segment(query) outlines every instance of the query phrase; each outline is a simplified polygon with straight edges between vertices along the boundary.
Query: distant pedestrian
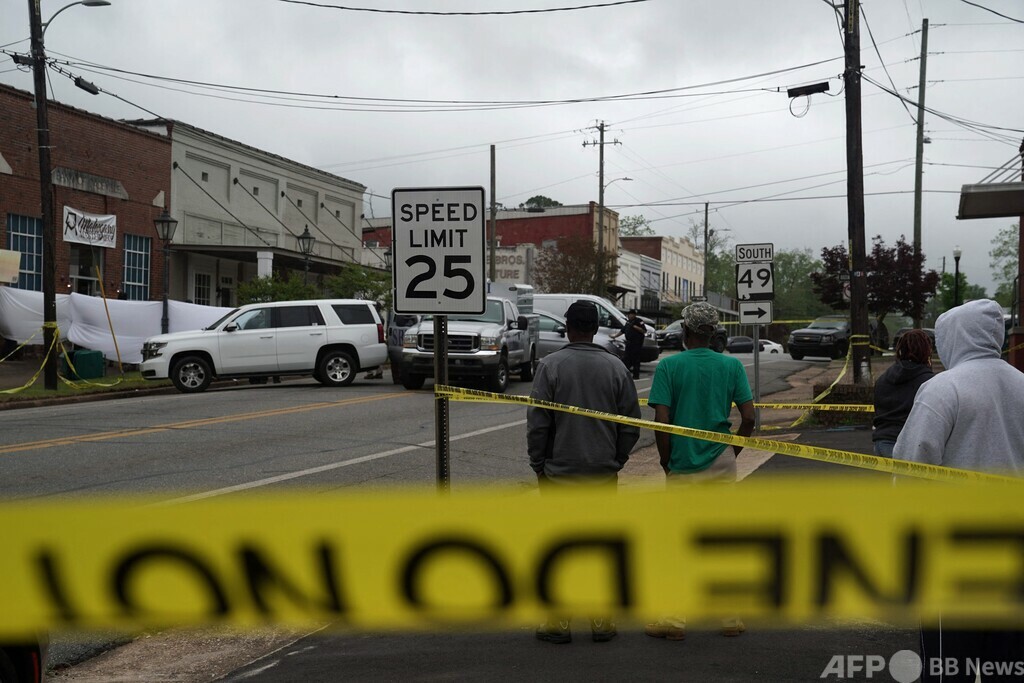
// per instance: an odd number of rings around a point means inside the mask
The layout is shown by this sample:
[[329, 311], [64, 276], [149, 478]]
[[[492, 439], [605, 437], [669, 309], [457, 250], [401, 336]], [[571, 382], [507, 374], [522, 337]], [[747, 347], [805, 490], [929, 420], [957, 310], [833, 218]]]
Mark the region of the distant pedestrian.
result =
[[895, 349], [896, 360], [877, 380], [874, 387], [874, 412], [872, 438], [875, 456], [891, 457], [896, 440], [911, 410], [919, 387], [934, 376], [931, 360], [932, 347], [930, 338], [923, 330], [915, 329], [901, 335]]
[[[1002, 309], [996, 302], [984, 299], [972, 301], [940, 315], [935, 326], [936, 347], [945, 370], [919, 388], [912, 410], [892, 452], [896, 459], [1024, 477], [1024, 374], [1003, 360], [1001, 354], [1005, 331]], [[942, 619], [937, 627], [921, 628], [921, 655], [923, 661], [956, 661], [962, 674], [968, 659], [978, 662], [1018, 661], [1024, 650], [1024, 631], [965, 629], [948, 619]], [[922, 673], [922, 681], [974, 680], [974, 672], [967, 678], [937, 676], [926, 667]], [[1011, 680], [984, 676], [983, 680]]]
[[[755, 422], [752, 394], [743, 365], [737, 358], [714, 352], [709, 345], [719, 323], [717, 310], [705, 301], [689, 305], [683, 312], [685, 351], [661, 360], [655, 370], [649, 403], [655, 410], [655, 421], [662, 423], [730, 434], [730, 416], [733, 405], [738, 407], [741, 419], [737, 434], [744, 437], [752, 434]], [[736, 482], [736, 459], [743, 447], [733, 446], [730, 454], [725, 444], [660, 432], [655, 434], [661, 464], [670, 485]], [[646, 635], [673, 640], [684, 640], [686, 633], [686, 622], [682, 617], [670, 617], [644, 627]], [[738, 618], [723, 619], [722, 635], [738, 637], [746, 628]]]
[[625, 352], [623, 361], [632, 374], [633, 379], [639, 379], [640, 373], [641, 354], [646, 333], [646, 324], [638, 317], [636, 309], [631, 309], [628, 313], [627, 323], [619, 332], [612, 336], [613, 339], [625, 335]]
[[[527, 409], [527, 443], [530, 462], [542, 491], [561, 486], [597, 485], [616, 486], [618, 475], [639, 437], [639, 428], [538, 407]], [[536, 372], [531, 398], [635, 418], [641, 415], [635, 386], [620, 360], [592, 341], [600, 322], [595, 304], [580, 301], [572, 304], [565, 313], [569, 344], [541, 360]], [[570, 618], [563, 616], [549, 619], [536, 630], [536, 638], [553, 643], [571, 642]], [[616, 627], [609, 618], [591, 619], [592, 639], [598, 643], [609, 640], [616, 636]]]

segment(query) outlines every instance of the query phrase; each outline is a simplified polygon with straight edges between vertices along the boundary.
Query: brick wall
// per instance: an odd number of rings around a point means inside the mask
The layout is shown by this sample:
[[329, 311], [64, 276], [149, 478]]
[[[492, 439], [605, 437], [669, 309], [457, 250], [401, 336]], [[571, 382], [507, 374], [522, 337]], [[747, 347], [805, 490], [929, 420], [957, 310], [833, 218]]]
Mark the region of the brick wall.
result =
[[[103, 286], [108, 297], [116, 298], [122, 285], [125, 233], [152, 237], [150, 299], [162, 298], [163, 268], [162, 244], [156, 235], [153, 220], [162, 210], [153, 204], [162, 190], [165, 205], [169, 205], [171, 182], [171, 145], [167, 138], [79, 110], [51, 102], [48, 109], [51, 144], [51, 165], [120, 181], [130, 198], [125, 199], [54, 185], [54, 202], [56, 273], [56, 293], [68, 293], [70, 247], [63, 239], [61, 229], [64, 205], [93, 214], [112, 214], [117, 216], [117, 248], [103, 249]], [[0, 152], [12, 169], [12, 175], [0, 174], [0, 247], [7, 248], [7, 215], [13, 214], [41, 218], [36, 116], [31, 93], [0, 85]]]

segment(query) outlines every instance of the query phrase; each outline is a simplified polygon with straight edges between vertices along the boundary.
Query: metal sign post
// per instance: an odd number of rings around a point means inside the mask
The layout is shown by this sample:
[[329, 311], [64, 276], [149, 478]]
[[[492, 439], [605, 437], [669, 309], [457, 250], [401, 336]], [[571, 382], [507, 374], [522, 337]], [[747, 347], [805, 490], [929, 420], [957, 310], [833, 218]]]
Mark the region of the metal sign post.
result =
[[[735, 245], [737, 297], [740, 301], [739, 308], [739, 318], [741, 323], [753, 323], [754, 383], [753, 392], [755, 404], [760, 401], [760, 328], [762, 324], [770, 324], [773, 319], [774, 277], [773, 267], [774, 247], [772, 243]], [[760, 428], [760, 410], [755, 407], [755, 429]]]
[[[392, 193], [393, 300], [396, 313], [433, 314], [434, 385], [446, 385], [448, 381], [448, 314], [483, 314], [486, 308], [487, 282], [485, 274], [485, 254], [484, 191], [482, 187], [394, 189]], [[435, 438], [437, 485], [440, 492], [448, 492], [450, 483], [449, 398], [435, 396]]]

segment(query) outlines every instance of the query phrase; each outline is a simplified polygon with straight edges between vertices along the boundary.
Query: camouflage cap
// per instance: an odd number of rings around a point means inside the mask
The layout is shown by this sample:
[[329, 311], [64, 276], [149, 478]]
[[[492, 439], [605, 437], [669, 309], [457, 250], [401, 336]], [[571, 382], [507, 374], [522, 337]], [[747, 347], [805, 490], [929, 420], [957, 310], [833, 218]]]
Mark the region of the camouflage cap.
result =
[[719, 322], [718, 312], [713, 306], [706, 302], [697, 302], [688, 306], [683, 310], [682, 314], [687, 328], [695, 332], [700, 332], [708, 334], [713, 333]]

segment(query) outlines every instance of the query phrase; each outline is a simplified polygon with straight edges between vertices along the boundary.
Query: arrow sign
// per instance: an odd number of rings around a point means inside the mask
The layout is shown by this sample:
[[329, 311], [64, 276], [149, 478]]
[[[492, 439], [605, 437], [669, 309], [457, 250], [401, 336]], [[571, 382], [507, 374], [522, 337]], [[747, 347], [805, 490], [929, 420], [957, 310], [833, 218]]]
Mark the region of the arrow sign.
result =
[[769, 301], [755, 301], [751, 302], [739, 302], [739, 322], [742, 324], [769, 324], [773, 322], [773, 302]]

